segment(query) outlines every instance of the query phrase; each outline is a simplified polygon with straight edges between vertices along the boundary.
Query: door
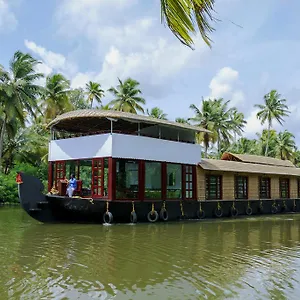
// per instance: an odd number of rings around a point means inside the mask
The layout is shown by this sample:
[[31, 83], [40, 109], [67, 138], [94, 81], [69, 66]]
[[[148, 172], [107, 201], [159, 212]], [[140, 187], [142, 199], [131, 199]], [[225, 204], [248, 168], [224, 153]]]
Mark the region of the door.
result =
[[103, 195], [103, 183], [104, 179], [103, 174], [103, 159], [101, 158], [96, 158], [98, 159], [93, 159], [92, 164], [92, 196], [97, 197], [102, 197]]

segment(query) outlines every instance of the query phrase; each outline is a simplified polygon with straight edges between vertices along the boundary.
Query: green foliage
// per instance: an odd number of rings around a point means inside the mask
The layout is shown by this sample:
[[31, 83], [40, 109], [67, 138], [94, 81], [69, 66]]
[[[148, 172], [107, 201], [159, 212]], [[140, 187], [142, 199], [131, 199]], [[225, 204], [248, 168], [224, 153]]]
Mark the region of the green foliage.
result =
[[147, 112], [148, 116], [150, 116], [154, 118], [165, 120], [167, 120], [167, 114], [164, 113], [163, 110], [158, 107], [155, 107], [150, 110], [150, 112], [147, 108]]
[[47, 186], [47, 175], [48, 173], [47, 168], [47, 164], [42, 164], [39, 166], [34, 166], [30, 164], [26, 163], [20, 163], [12, 169], [8, 175], [1, 173], [0, 176], [0, 201], [7, 202], [15, 203], [19, 202], [18, 195], [18, 191], [16, 181], [16, 177], [18, 170], [31, 175], [36, 176], [41, 179], [44, 185], [46, 192]]

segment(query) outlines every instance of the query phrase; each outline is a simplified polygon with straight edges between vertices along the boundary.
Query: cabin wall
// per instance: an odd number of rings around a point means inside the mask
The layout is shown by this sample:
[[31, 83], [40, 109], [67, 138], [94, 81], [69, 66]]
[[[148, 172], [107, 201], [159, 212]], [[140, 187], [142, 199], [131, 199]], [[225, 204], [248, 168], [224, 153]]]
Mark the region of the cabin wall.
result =
[[[199, 201], [206, 201], [206, 183], [206, 175], [222, 175], [222, 200], [235, 200], [235, 175], [248, 176], [248, 199], [251, 200], [259, 199], [259, 179], [261, 174], [238, 173], [228, 172], [207, 171], [202, 169], [201, 167], [197, 166], [197, 196]], [[298, 178], [293, 176], [286, 176], [270, 175], [271, 181], [271, 199], [276, 199], [280, 198], [279, 183], [279, 179], [284, 177], [289, 178], [290, 182], [290, 198], [298, 198]]]
[[105, 134], [89, 136], [71, 138], [59, 140], [52, 140], [49, 145], [49, 161], [84, 159], [107, 157], [131, 159], [136, 159], [165, 162], [195, 165], [201, 161], [201, 147], [199, 144], [195, 144], [171, 141], [146, 137], [121, 134], [116, 134]]

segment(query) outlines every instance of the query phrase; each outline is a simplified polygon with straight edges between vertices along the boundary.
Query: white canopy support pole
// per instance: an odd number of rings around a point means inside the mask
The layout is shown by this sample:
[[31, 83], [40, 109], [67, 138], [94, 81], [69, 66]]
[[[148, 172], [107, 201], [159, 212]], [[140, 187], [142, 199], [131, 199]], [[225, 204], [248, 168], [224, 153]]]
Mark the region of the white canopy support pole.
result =
[[138, 121], [138, 136], [140, 136], [140, 123]]

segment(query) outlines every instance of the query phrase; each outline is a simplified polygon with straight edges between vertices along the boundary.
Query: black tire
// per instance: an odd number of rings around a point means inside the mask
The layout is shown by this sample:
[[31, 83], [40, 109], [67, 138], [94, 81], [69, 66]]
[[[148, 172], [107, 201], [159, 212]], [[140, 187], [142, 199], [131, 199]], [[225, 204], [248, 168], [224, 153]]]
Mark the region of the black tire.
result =
[[158, 211], [153, 210], [155, 211], [150, 211], [147, 216], [148, 221], [152, 223], [156, 222], [157, 221], [159, 216], [157, 212]]
[[216, 218], [217, 217], [219, 218], [223, 216], [223, 212], [222, 208], [216, 208], [215, 211]]
[[160, 212], [160, 217], [162, 220], [166, 222], [167, 220], [168, 222], [168, 213], [166, 209], [164, 208], [162, 208]]
[[297, 205], [293, 205], [293, 212], [296, 212], [297, 210]]
[[197, 218], [200, 219], [204, 219], [205, 217], [205, 211], [201, 209], [202, 210], [198, 210], [197, 213]]
[[103, 222], [106, 224], [111, 224], [113, 221], [113, 216], [111, 212], [105, 212], [103, 215]]
[[130, 215], [130, 222], [132, 223], [136, 223], [137, 221], [137, 215], [135, 211], [132, 211]]
[[246, 213], [248, 216], [252, 215], [252, 211], [253, 212], [251, 207], [247, 207], [246, 209]]
[[271, 209], [272, 214], [276, 214], [278, 210], [276, 206], [273, 205]]
[[231, 215], [232, 217], [236, 217], [238, 215], [238, 211], [235, 207], [231, 207]]

